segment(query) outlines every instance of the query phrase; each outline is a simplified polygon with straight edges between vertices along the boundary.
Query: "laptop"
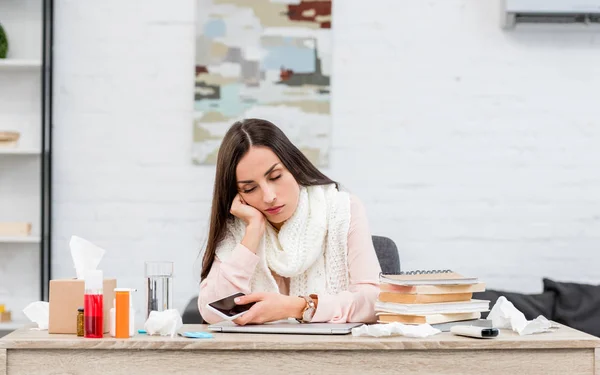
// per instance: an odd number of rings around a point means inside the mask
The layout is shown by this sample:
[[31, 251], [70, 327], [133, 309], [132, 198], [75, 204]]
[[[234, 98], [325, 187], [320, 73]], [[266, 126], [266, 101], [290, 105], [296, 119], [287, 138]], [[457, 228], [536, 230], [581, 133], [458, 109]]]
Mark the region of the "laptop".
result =
[[289, 320], [279, 321], [257, 325], [249, 325], [241, 326], [229, 321], [225, 321], [207, 326], [208, 330], [216, 332], [233, 333], [257, 333], [280, 334], [295, 334], [318, 335], [343, 335], [351, 333], [352, 328], [363, 325], [363, 323], [300, 323], [296, 321]]

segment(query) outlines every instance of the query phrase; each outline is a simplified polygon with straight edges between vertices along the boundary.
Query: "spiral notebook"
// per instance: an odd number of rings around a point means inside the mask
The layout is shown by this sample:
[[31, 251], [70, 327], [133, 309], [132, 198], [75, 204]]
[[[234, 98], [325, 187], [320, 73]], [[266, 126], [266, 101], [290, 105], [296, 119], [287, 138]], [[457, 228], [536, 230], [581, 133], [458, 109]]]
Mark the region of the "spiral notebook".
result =
[[392, 274], [388, 274], [380, 273], [380, 282], [389, 284], [413, 286], [414, 285], [463, 285], [478, 284], [478, 278], [466, 277], [451, 270], [415, 270], [413, 271], [403, 272]]

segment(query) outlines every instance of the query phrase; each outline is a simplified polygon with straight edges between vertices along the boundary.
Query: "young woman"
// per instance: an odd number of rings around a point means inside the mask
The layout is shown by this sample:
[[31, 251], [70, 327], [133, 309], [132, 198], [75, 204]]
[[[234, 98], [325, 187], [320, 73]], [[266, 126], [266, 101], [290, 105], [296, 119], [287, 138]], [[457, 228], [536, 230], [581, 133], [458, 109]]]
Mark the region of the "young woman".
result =
[[248, 312], [235, 320], [237, 324], [257, 324], [289, 318], [295, 318], [303, 322], [375, 322], [374, 304], [379, 293], [378, 280], [380, 266], [375, 253], [364, 207], [356, 197], [338, 189], [338, 184], [321, 173], [290, 141], [280, 129], [268, 121], [257, 119], [248, 119], [234, 124], [225, 135], [218, 153], [208, 242], [203, 259], [198, 307], [203, 317], [209, 324], [222, 320], [206, 308], [206, 304], [241, 291], [247, 295], [236, 300], [237, 305], [256, 302]]

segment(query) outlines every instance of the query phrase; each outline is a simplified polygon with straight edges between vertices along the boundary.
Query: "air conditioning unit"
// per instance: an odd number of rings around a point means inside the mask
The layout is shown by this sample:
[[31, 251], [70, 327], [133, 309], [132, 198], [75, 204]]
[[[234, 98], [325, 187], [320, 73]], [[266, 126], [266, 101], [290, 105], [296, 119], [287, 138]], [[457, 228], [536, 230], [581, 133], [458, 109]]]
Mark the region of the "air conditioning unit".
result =
[[503, 0], [503, 28], [513, 28], [520, 23], [578, 23], [583, 24], [596, 23], [600, 23], [600, 0]]

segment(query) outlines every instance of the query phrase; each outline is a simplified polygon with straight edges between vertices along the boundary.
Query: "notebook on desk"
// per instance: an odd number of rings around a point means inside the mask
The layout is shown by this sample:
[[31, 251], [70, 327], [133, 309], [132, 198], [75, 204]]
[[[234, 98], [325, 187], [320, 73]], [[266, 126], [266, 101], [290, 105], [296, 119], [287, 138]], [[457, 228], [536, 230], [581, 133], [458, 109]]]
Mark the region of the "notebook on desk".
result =
[[230, 321], [225, 321], [207, 326], [208, 330], [216, 332], [235, 333], [258, 333], [281, 334], [295, 334], [318, 335], [343, 335], [351, 333], [352, 328], [363, 325], [363, 323], [300, 323], [290, 320], [285, 321], [279, 321], [265, 324], [240, 326]]
[[384, 284], [390, 284], [402, 286], [418, 286], [433, 285], [437, 286], [446, 285], [470, 285], [478, 283], [478, 278], [466, 277], [450, 270], [414, 270], [416, 271], [402, 272], [395, 274], [390, 274], [380, 273], [380, 282]]

